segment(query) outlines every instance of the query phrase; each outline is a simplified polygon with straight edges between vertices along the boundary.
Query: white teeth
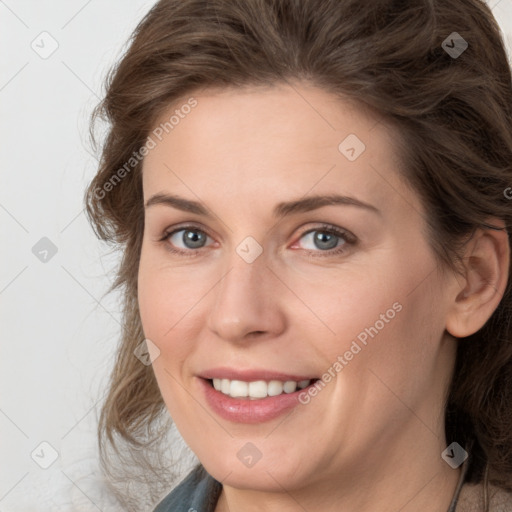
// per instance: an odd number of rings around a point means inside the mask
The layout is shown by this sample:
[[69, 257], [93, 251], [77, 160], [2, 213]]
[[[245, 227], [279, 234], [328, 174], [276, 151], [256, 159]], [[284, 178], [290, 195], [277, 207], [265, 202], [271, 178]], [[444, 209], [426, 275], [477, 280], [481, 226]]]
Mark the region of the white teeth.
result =
[[222, 379], [221, 382], [221, 392], [225, 394], [229, 394], [230, 392], [230, 381], [227, 379]]
[[250, 397], [257, 398], [265, 398], [267, 395], [267, 385], [265, 381], [257, 381], [253, 382], [250, 382], [248, 388], [248, 394]]
[[285, 393], [291, 393], [295, 391], [297, 387], [297, 382], [293, 381], [286, 381], [284, 384], [283, 389]]
[[283, 383], [279, 381], [273, 380], [268, 383], [268, 385], [267, 392], [268, 396], [275, 396], [279, 395], [283, 393]]
[[247, 382], [235, 380], [232, 380], [230, 386], [230, 391], [229, 395], [233, 397], [246, 397], [248, 396], [249, 386]]
[[272, 380], [268, 382], [262, 380], [250, 382], [235, 380], [213, 378], [213, 386], [216, 390], [221, 392], [234, 398], [262, 399], [268, 396], [276, 396], [285, 393], [292, 393], [299, 389], [303, 389], [311, 383], [311, 380], [303, 380], [298, 382], [294, 381], [282, 381]]

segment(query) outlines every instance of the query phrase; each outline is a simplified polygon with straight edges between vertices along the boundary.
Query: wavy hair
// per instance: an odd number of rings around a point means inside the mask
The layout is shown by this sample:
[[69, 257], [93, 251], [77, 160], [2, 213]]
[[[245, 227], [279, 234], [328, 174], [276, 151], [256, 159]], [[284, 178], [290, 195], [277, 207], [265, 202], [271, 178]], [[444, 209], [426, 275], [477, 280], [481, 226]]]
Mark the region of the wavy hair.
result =
[[[140, 159], [130, 160], [145, 143], [156, 120], [168, 108], [197, 90], [210, 87], [270, 86], [299, 79], [372, 109], [397, 130], [396, 151], [401, 161], [403, 179], [417, 192], [427, 212], [428, 240], [442, 268], [460, 270], [462, 245], [479, 228], [494, 229], [485, 222], [490, 216], [504, 220], [509, 236], [512, 222], [512, 88], [510, 67], [500, 29], [489, 7], [481, 0], [236, 0], [159, 0], [137, 26], [122, 56], [107, 76], [105, 96], [91, 118], [91, 136], [95, 145], [94, 127], [100, 118], [109, 124], [102, 142], [99, 168], [85, 194], [86, 213], [97, 235], [122, 253], [113, 288], [121, 291], [123, 302], [122, 331], [97, 429], [102, 467], [111, 480], [128, 468], [127, 455], [139, 470], [155, 504], [163, 491], [161, 459], [148, 457], [147, 453], [161, 454], [169, 427], [168, 416], [152, 370], [134, 357], [134, 351], [144, 338], [137, 301], [137, 278], [144, 222]], [[510, 273], [504, 296], [488, 322], [476, 333], [459, 341], [455, 366], [445, 405], [445, 430], [448, 443], [454, 441], [472, 448], [466, 482], [489, 482], [512, 492], [512, 289]], [[455, 30], [469, 45], [460, 56], [447, 53], [445, 39], [452, 47]], [[135, 497], [116, 491], [126, 509], [136, 510]], [[114, 471], [115, 454], [125, 461]]]

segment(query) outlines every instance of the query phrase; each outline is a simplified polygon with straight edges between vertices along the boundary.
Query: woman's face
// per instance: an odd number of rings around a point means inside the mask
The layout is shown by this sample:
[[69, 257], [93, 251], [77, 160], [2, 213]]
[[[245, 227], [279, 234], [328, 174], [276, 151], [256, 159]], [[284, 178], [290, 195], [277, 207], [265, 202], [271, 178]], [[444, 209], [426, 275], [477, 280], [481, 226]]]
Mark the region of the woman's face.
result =
[[392, 130], [370, 114], [309, 85], [299, 84], [265, 89], [207, 90], [174, 106], [160, 118], [163, 124], [174, 114], [174, 121], [151, 135], [156, 145], [145, 157], [143, 173], [145, 228], [139, 272], [139, 305], [146, 338], [161, 351], [152, 364], [165, 403], [182, 436], [214, 478], [240, 488], [286, 490], [332, 481], [336, 474], [355, 481], [369, 467], [375, 477], [382, 467], [413, 460], [439, 459], [444, 445], [443, 397], [451, 375], [455, 346], [444, 330], [452, 280], [441, 275], [425, 236], [425, 214], [418, 197], [400, 180]]

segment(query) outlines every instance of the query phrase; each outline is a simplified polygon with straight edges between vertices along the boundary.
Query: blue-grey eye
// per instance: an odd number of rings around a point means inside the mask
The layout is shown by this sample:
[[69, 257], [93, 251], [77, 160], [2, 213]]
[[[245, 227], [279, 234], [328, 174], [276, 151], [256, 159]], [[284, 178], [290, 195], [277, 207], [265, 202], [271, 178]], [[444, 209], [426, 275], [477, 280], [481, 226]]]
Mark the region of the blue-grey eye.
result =
[[203, 232], [197, 229], [180, 229], [171, 234], [169, 237], [170, 242], [177, 247], [183, 249], [195, 249], [202, 248], [206, 243], [209, 237]]
[[338, 243], [344, 238], [339, 235], [334, 234], [324, 230], [314, 230], [304, 234], [301, 239], [313, 244], [313, 247], [304, 247], [305, 249], [312, 250], [318, 249], [323, 250], [329, 250], [334, 248], [338, 246]]

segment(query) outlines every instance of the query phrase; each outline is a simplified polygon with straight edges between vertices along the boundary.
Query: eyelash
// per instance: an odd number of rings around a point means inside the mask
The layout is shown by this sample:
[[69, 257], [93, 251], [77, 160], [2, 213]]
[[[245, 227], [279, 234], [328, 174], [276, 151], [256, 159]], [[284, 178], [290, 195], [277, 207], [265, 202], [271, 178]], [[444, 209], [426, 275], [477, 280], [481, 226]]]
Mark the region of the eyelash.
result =
[[[312, 232], [320, 232], [334, 235], [339, 238], [342, 238], [345, 242], [341, 246], [331, 249], [323, 251], [319, 250], [304, 250], [312, 257], [330, 257], [347, 252], [347, 246], [354, 246], [356, 243], [356, 237], [347, 231], [329, 224], [322, 224], [320, 226], [307, 230], [300, 234], [297, 240]], [[187, 257], [195, 257], [199, 255], [204, 248], [183, 250], [172, 247], [168, 242], [171, 236], [180, 231], [194, 231], [202, 233], [209, 236], [204, 230], [192, 225], [185, 225], [176, 228], [171, 231], [166, 231], [158, 241], [166, 244], [165, 247], [169, 252]]]

